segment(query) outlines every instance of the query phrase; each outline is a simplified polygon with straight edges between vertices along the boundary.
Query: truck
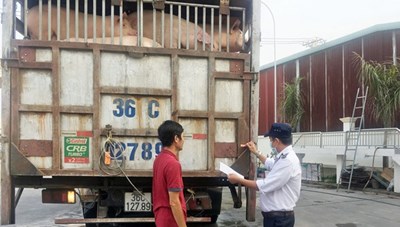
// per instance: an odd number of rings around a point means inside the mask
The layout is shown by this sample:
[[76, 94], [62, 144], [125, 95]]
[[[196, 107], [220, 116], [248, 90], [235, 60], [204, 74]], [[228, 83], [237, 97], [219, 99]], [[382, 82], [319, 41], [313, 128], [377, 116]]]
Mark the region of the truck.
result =
[[[131, 0], [118, 1], [102, 0], [35, 0], [3, 0], [2, 29], [2, 69], [1, 178], [1, 224], [15, 224], [15, 209], [24, 188], [42, 189], [42, 203], [75, 203], [79, 201], [82, 205], [82, 218], [55, 219], [55, 224], [81, 223], [89, 226], [116, 223], [154, 222], [151, 203], [152, 163], [161, 149], [161, 144], [157, 137], [157, 128], [163, 121], [172, 119], [184, 126], [185, 145], [180, 154], [188, 213], [188, 222], [216, 222], [221, 211], [222, 189], [229, 188], [235, 207], [242, 207], [242, 186], [229, 184], [225, 175], [219, 171], [220, 162], [228, 165], [249, 179], [255, 179], [256, 159], [239, 145], [250, 140], [257, 141], [260, 20], [260, 1], [244, 0], [197, 1]], [[233, 21], [241, 21], [239, 31], [248, 37], [238, 51], [234, 51], [231, 42]], [[255, 221], [256, 192], [246, 189], [246, 220]], [[131, 26], [135, 34], [123, 34], [127, 26]], [[110, 29], [111, 35], [107, 37], [106, 29]], [[35, 39], [34, 31], [40, 33]]]

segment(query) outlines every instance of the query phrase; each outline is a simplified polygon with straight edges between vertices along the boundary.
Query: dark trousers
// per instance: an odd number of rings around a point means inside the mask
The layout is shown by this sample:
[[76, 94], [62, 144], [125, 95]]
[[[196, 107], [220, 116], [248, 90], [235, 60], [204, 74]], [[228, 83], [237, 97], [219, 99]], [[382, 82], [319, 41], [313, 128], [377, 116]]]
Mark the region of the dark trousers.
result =
[[263, 218], [264, 216], [263, 222], [263, 226], [266, 227], [293, 227], [295, 222], [295, 218], [294, 213], [293, 211], [274, 211], [270, 212], [262, 212]]

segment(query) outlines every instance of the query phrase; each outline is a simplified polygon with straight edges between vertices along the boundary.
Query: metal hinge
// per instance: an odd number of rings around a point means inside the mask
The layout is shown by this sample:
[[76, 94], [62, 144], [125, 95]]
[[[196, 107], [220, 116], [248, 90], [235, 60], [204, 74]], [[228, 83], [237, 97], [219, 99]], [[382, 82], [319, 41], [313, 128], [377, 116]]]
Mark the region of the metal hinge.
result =
[[230, 13], [229, 5], [230, 0], [220, 0], [220, 14], [225, 15], [229, 15]]
[[153, 0], [153, 8], [157, 9], [158, 10], [164, 10], [165, 6], [165, 0]]
[[17, 58], [2, 58], [1, 61], [1, 65], [7, 72], [11, 66], [11, 68], [12, 68], [19, 65], [19, 59]]
[[243, 75], [245, 77], [251, 78], [251, 79], [253, 83], [254, 84], [258, 82], [259, 78], [259, 72], [244, 72]]

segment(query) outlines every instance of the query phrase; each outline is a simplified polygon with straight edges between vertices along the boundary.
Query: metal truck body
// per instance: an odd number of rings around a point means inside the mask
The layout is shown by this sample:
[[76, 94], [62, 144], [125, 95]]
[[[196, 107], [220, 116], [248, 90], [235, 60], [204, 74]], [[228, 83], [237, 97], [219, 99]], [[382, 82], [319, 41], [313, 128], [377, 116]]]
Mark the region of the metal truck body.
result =
[[[2, 189], [1, 218], [2, 224], [15, 223], [15, 188], [44, 188], [43, 196], [58, 195], [67, 190], [74, 190], [82, 203], [85, 218], [94, 218], [96, 223], [149, 221], [153, 216], [151, 209], [151, 195], [152, 165], [155, 157], [161, 150], [161, 144], [157, 138], [157, 128], [165, 120], [174, 119], [184, 126], [185, 144], [179, 158], [182, 166], [188, 210], [189, 221], [216, 221], [221, 209], [221, 187], [229, 185], [224, 174], [219, 171], [219, 162], [232, 166], [246, 177], [254, 179], [255, 159], [239, 147], [242, 142], [257, 138], [258, 82], [259, 1], [231, 1], [230, 6], [242, 9], [246, 21], [243, 27], [251, 31], [250, 47], [240, 53], [234, 53], [206, 50], [201, 48], [194, 50], [134, 46], [55, 40], [37, 40], [21, 39], [27, 32], [24, 20], [28, 1], [4, 1], [4, 9], [13, 9], [3, 14], [2, 89]], [[255, 220], [255, 191], [249, 190], [247, 194], [247, 221]], [[139, 13], [148, 3], [141, 1], [119, 1], [121, 5], [135, 2]], [[216, 5], [188, 6], [193, 8], [202, 6], [218, 11], [224, 4], [217, 1]], [[177, 4], [165, 1], [165, 9], [174, 4], [180, 14], [185, 2]], [[86, 223], [82, 220], [59, 220], [59, 223]], [[109, 2], [98, 1], [98, 5], [108, 6]], [[141, 26], [139, 21], [138, 40], [141, 40]], [[17, 9], [21, 10], [21, 15], [16, 15]], [[59, 1], [55, 1], [55, 6], [59, 7]], [[196, 13], [193, 17], [203, 17]]]

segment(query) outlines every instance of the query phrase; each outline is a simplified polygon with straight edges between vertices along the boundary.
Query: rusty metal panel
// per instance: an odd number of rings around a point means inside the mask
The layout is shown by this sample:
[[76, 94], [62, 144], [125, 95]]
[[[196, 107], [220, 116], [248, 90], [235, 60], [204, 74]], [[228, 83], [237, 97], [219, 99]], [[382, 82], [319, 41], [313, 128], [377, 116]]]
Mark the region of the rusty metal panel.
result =
[[[343, 80], [344, 86], [344, 117], [351, 117], [355, 99], [357, 88], [361, 86], [357, 77], [358, 71], [351, 62], [354, 62], [354, 52], [361, 55], [362, 51], [362, 38], [356, 39], [344, 44], [343, 45], [343, 61], [345, 62], [344, 67], [344, 82]], [[366, 111], [365, 114], [369, 114]]]
[[[233, 164], [238, 155], [238, 138], [249, 138], [249, 127], [244, 127], [238, 132], [238, 120], [243, 127], [250, 124], [250, 117], [246, 111], [251, 91], [249, 77], [244, 77], [243, 66], [246, 61], [242, 58], [202, 57], [179, 55], [164, 55], [147, 54], [140, 58], [133, 57], [125, 52], [86, 49], [82, 50], [64, 47], [48, 53], [46, 48], [42, 48], [51, 61], [53, 71], [40, 69], [24, 69], [19, 80], [14, 80], [20, 84], [21, 102], [16, 113], [20, 115], [21, 135], [18, 139], [24, 147], [30, 141], [50, 141], [49, 149], [32, 152], [24, 148], [22, 152], [34, 167], [53, 175], [70, 175], [79, 169], [79, 175], [97, 175], [101, 169], [102, 151], [106, 138], [104, 130], [108, 124], [112, 126], [113, 137], [125, 146], [123, 168], [131, 175], [143, 174], [147, 176], [151, 172], [153, 159], [161, 147], [156, 130], [163, 121], [169, 119], [178, 120], [185, 128], [185, 147], [181, 153], [182, 167], [184, 171], [193, 171], [188, 176], [195, 176], [195, 171], [204, 171], [202, 175], [214, 175], [220, 161], [229, 164]], [[53, 158], [53, 152], [59, 152], [58, 156]], [[39, 96], [43, 99], [33, 99]]]
[[395, 44], [396, 57], [399, 58], [400, 58], [400, 30], [393, 31], [395, 34], [395, 41], [394, 46]]
[[20, 153], [20, 151], [15, 145], [13, 143], [10, 149], [10, 170], [11, 174], [16, 175], [41, 176], [44, 174], [34, 166], [31, 161], [27, 159], [24, 155]]
[[237, 125], [235, 120], [215, 120], [215, 157], [220, 158], [235, 158], [237, 155], [237, 129]]
[[243, 112], [243, 81], [223, 80], [217, 80], [215, 84], [215, 111], [220, 112]]
[[[372, 60], [380, 62], [393, 60], [393, 50], [398, 58], [400, 55], [400, 32], [396, 29], [376, 32], [344, 42], [312, 54], [305, 55], [299, 58], [280, 63], [277, 68], [278, 80], [278, 91], [280, 88], [280, 84], [279, 80], [281, 76], [280, 67], [284, 66], [284, 72], [285, 82], [289, 71], [292, 71], [292, 66], [298, 59], [299, 63], [299, 74], [306, 78], [302, 83], [301, 88], [305, 96], [305, 114], [300, 127], [300, 131], [312, 131], [323, 130], [333, 131], [342, 129], [342, 123], [337, 119], [341, 117], [351, 116], [357, 89], [362, 86], [357, 77], [359, 68], [355, 67], [354, 61], [355, 57], [354, 52], [365, 57], [368, 60]], [[365, 113], [365, 125], [367, 128], [378, 127], [383, 127], [382, 122], [375, 121], [371, 113], [371, 100], [367, 102], [367, 107]], [[263, 122], [261, 109], [268, 109], [262, 105], [267, 105], [265, 96], [262, 92], [263, 86], [260, 85], [260, 119], [259, 132]], [[261, 75], [267, 74], [268, 75], [273, 74], [272, 66], [262, 71]], [[323, 53], [326, 53], [327, 58], [325, 63]], [[264, 83], [262, 76], [260, 84]], [[278, 92], [278, 99], [280, 99], [280, 92]], [[399, 125], [399, 119], [395, 125]]]
[[236, 158], [237, 156], [237, 144], [235, 143], [215, 143], [215, 157], [218, 158]]
[[179, 71], [177, 80], [178, 84], [178, 104], [180, 110], [185, 110], [208, 111], [208, 92], [204, 92], [208, 90], [208, 63], [207, 59], [183, 58], [183, 57], [178, 59]]
[[52, 84], [51, 71], [45, 70], [20, 70], [21, 80], [21, 86], [20, 103], [26, 105], [46, 105], [51, 106], [53, 101], [52, 98]]
[[326, 93], [325, 77], [326, 79], [325, 70], [325, 52], [321, 52], [315, 54], [311, 56], [311, 62], [312, 66], [311, 73], [311, 92], [312, 96], [311, 101], [311, 110], [312, 118], [311, 131], [326, 131], [326, 96], [325, 91]]
[[34, 48], [26, 47], [22, 47], [24, 48], [20, 48], [19, 53], [19, 54], [21, 61], [26, 62], [32, 62], [36, 61], [36, 53]]
[[21, 114], [20, 115], [20, 139], [23, 140], [52, 140], [52, 115], [48, 113], [23, 113]]
[[[52, 116], [50, 113], [21, 113], [20, 116], [20, 141], [27, 140], [50, 141], [52, 141], [52, 133], [53, 129]], [[42, 168], [47, 169], [52, 167], [52, 157], [44, 156], [41, 155], [37, 156], [32, 156], [28, 158], [33, 165], [38, 168]]]
[[378, 33], [373, 33], [363, 37], [363, 43], [364, 51], [363, 49], [364, 58], [367, 60], [371, 60], [381, 62], [384, 60], [388, 60], [384, 58], [383, 49], [383, 33], [381, 32], [376, 32]]
[[216, 59], [215, 62], [215, 71], [220, 72], [230, 72], [231, 66], [231, 64], [229, 60]]
[[93, 106], [93, 56], [92, 52], [82, 51], [64, 50], [60, 50], [60, 82], [61, 86], [60, 90], [60, 104], [64, 106]]
[[[375, 61], [380, 63], [385, 62], [393, 62], [392, 36], [392, 32], [387, 31], [385, 32], [379, 32], [368, 35], [363, 38], [364, 43], [363, 47], [363, 51], [365, 59]], [[367, 103], [365, 111], [365, 121], [364, 125], [367, 127], [384, 127], [383, 122], [381, 121], [377, 121], [374, 117], [372, 113], [372, 99], [367, 99]]]
[[244, 68], [244, 62], [241, 60], [231, 60], [230, 63], [230, 72], [235, 73], [242, 73]]
[[293, 82], [296, 77], [296, 61], [291, 61], [284, 65], [284, 75], [283, 73], [284, 78], [284, 82], [287, 83], [293, 83]]
[[327, 131], [340, 131], [343, 129], [341, 124], [337, 124], [341, 121], [338, 119], [343, 117], [343, 78], [342, 49], [341, 45], [334, 48], [329, 49], [326, 51], [327, 55], [327, 70], [327, 105]]
[[159, 89], [171, 89], [172, 84], [171, 69], [171, 58], [167, 56], [147, 55], [141, 58], [134, 58], [122, 53], [102, 52], [101, 55], [101, 66], [100, 85], [102, 86], [127, 87]]
[[284, 80], [283, 75], [284, 65], [278, 65], [276, 71], [276, 89], [277, 101], [276, 105], [277, 111], [276, 109], [277, 115], [277, 120], [278, 122], [282, 122], [283, 121], [282, 116], [280, 112], [280, 108], [279, 106], [282, 101], [283, 95], [284, 84]]
[[49, 48], [38, 48], [34, 51], [36, 52], [35, 61], [38, 62], [51, 62], [52, 60], [52, 50]]
[[259, 106], [259, 119], [258, 134], [261, 135], [268, 129], [267, 125], [271, 125], [272, 122], [273, 124], [274, 112], [274, 103], [273, 105], [274, 100], [270, 97], [274, 97], [273, 79], [273, 69], [271, 69], [260, 72], [259, 93], [260, 91]]
[[183, 149], [180, 153], [180, 158], [183, 170], [208, 170], [208, 164], [207, 162], [209, 153], [208, 144], [209, 140], [208, 125], [208, 121], [204, 119], [196, 119], [192, 118], [188, 119], [184, 118], [180, 118], [179, 122], [184, 128], [184, 132], [185, 144]]
[[76, 131], [82, 133], [79, 135], [85, 134], [85, 132], [93, 130], [92, 125], [92, 117], [91, 115], [79, 114], [62, 114], [61, 117], [61, 131]]
[[[283, 118], [282, 119], [281, 121], [287, 122], [286, 116], [284, 116], [282, 108], [281, 109], [283, 98], [285, 98], [284, 89], [285, 84], [292, 84], [294, 81], [296, 77], [296, 61], [292, 61], [283, 65], [283, 86], [282, 93], [280, 93], [281, 100], [282, 101], [278, 103], [278, 109]], [[297, 126], [293, 126], [294, 129]]]
[[301, 83], [300, 88], [301, 93], [303, 94], [304, 108], [305, 112], [300, 124], [300, 131], [304, 132], [309, 131], [310, 131], [311, 126], [310, 103], [310, 84], [311, 80], [310, 75], [310, 60], [309, 56], [307, 56], [299, 59], [299, 75], [304, 78]]
[[393, 62], [393, 46], [394, 44], [392, 39], [393, 31], [391, 30], [389, 31], [383, 31], [382, 34], [382, 50], [383, 56], [381, 57], [385, 60], [383, 61], [389, 61]]
[[41, 157], [52, 156], [52, 141], [50, 140], [20, 140], [19, 148], [21, 153], [25, 156], [28, 157], [36, 156], [37, 157]]

